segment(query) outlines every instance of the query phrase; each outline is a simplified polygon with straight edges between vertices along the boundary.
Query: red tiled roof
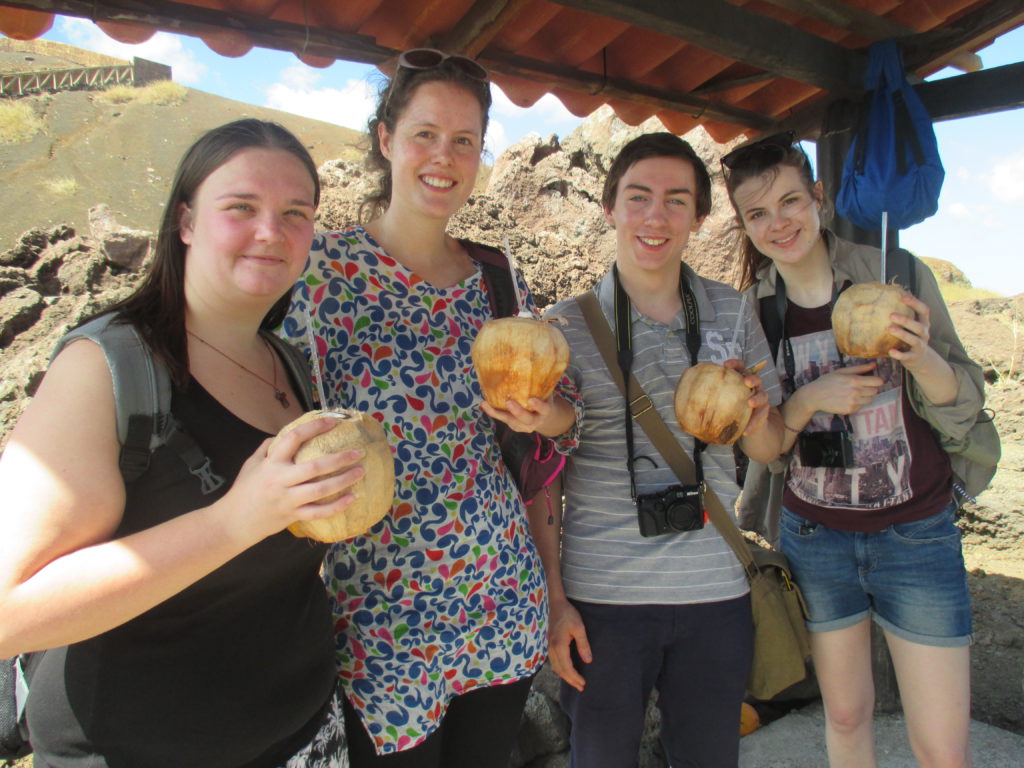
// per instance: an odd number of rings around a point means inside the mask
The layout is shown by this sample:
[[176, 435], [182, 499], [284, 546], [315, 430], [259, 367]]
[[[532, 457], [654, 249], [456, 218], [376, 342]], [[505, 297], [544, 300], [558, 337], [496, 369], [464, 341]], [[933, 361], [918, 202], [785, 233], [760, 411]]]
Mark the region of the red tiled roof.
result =
[[241, 56], [255, 45], [292, 51], [311, 66], [324, 66], [338, 58], [386, 66], [398, 50], [427, 45], [475, 57], [491, 71], [494, 81], [514, 103], [528, 107], [549, 91], [580, 117], [608, 103], [626, 123], [636, 124], [655, 114], [675, 133], [683, 133], [701, 123], [719, 142], [785, 125], [809, 132], [820, 123], [818, 108], [831, 99], [857, 91], [866, 47], [874, 38], [903, 37], [908, 70], [922, 77], [987, 45], [995, 37], [1024, 23], [1024, 4], [1019, 0], [647, 0], [229, 0], [180, 0], [176, 2], [142, 2], [138, 0], [0, 0], [0, 33], [28, 40], [42, 35], [53, 21], [52, 12], [94, 19], [109, 36], [136, 43], [160, 29], [198, 36], [222, 56]]

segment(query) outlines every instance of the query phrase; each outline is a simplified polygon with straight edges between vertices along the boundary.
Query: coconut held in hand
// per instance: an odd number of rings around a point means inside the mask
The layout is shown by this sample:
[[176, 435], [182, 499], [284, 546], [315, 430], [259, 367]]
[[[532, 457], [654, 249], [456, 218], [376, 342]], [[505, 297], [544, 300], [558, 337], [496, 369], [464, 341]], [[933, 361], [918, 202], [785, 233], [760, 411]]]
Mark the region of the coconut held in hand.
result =
[[893, 347], [904, 351], [907, 347], [902, 341], [889, 333], [888, 329], [893, 324], [889, 317], [893, 313], [898, 313], [912, 319], [916, 317], [916, 313], [901, 300], [908, 292], [899, 285], [871, 282], [852, 285], [839, 296], [832, 313], [832, 326], [838, 349], [845, 355], [863, 358], [885, 358]]
[[[271, 449], [282, 436], [299, 425], [322, 416], [334, 418], [337, 423], [331, 430], [313, 437], [301, 446], [293, 458], [296, 463], [351, 449], [365, 450], [365, 456], [360, 463], [365, 469], [365, 475], [346, 491], [356, 494], [356, 500], [343, 511], [328, 518], [306, 521], [298, 521], [288, 526], [288, 530], [296, 536], [303, 536], [326, 542], [337, 542], [363, 533], [383, 518], [391, 508], [394, 496], [395, 474], [393, 459], [383, 428], [373, 417], [356, 409], [314, 411], [306, 413], [282, 428], [271, 444]], [[322, 501], [330, 501], [343, 495], [339, 493], [326, 497]]]
[[509, 397], [525, 408], [531, 396], [543, 400], [549, 397], [566, 369], [569, 359], [569, 348], [564, 336], [551, 322], [525, 317], [507, 317], [485, 321], [472, 346], [471, 353], [485, 399], [494, 408], [506, 410]]
[[701, 362], [684, 372], [677, 385], [674, 398], [675, 413], [680, 426], [684, 431], [709, 444], [730, 445], [738, 440], [747, 426], [752, 413], [748, 401], [752, 395], [752, 390], [744, 384], [742, 374], [731, 368], [709, 362]]

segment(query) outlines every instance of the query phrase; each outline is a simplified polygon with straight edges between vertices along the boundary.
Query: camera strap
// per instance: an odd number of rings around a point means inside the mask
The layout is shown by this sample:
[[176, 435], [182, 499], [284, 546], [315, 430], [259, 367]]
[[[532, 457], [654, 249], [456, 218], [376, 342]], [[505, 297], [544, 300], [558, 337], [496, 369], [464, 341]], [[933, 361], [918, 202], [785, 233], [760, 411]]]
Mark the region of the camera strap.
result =
[[[596, 294], [592, 289], [577, 299], [585, 320], [613, 381], [628, 401], [627, 391], [640, 393], [630, 404], [630, 414], [642, 428], [652, 443], [683, 484], [694, 484], [698, 466], [687, 454], [659, 414], [635, 377], [630, 375], [627, 380], [618, 364], [615, 339], [602, 311]], [[734, 552], [751, 581], [760, 571], [743, 536], [711, 486], [705, 487], [704, 500], [707, 513], [715, 528]]]
[[[615, 291], [615, 335], [618, 367], [626, 387], [623, 391], [626, 404], [625, 413], [625, 426], [627, 453], [627, 466], [630, 476], [631, 496], [635, 502], [637, 495], [634, 463], [643, 457], [657, 466], [650, 456], [634, 457], [634, 444], [633, 420], [649, 410], [654, 411], [654, 404], [638, 385], [630, 386], [635, 380], [631, 374], [633, 358], [631, 302], [627, 293], [621, 284], [617, 265], [613, 265], [613, 279]], [[680, 270], [679, 287], [686, 326], [686, 341], [690, 356], [691, 366], [696, 366], [701, 345], [699, 309], [696, 299], [684, 274]], [[695, 484], [702, 485], [704, 481], [701, 457], [705, 444], [695, 438], [694, 455], [693, 461], [696, 468]], [[634, 400], [630, 395], [634, 389], [640, 393]]]
[[[785, 321], [787, 308], [787, 298], [785, 282], [777, 271], [775, 289], [775, 310], [780, 321], [781, 335], [785, 369], [788, 377], [795, 387], [795, 357], [790, 339], [786, 331], [786, 325]], [[842, 415], [843, 428], [836, 431], [852, 433], [853, 428], [848, 415]], [[838, 299], [839, 293], [833, 281], [830, 305], [830, 316]], [[843, 353], [837, 348], [841, 368], [846, 366], [846, 362]]]

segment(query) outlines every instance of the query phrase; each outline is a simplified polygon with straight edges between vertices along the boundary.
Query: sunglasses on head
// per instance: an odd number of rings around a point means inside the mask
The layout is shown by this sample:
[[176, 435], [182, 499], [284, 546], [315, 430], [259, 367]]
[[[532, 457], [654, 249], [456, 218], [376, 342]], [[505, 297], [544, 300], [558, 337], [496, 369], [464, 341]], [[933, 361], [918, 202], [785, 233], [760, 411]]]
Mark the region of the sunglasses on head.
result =
[[783, 160], [793, 145], [795, 136], [794, 132], [789, 131], [770, 136], [737, 148], [722, 157], [721, 164], [724, 168], [731, 171], [740, 168], [748, 167], [767, 168]]
[[482, 82], [488, 82], [489, 78], [487, 70], [474, 60], [460, 55], [451, 55], [439, 50], [431, 48], [418, 48], [407, 50], [400, 54], [397, 63], [400, 68], [415, 70], [427, 70], [437, 68], [447, 63], [469, 77]]

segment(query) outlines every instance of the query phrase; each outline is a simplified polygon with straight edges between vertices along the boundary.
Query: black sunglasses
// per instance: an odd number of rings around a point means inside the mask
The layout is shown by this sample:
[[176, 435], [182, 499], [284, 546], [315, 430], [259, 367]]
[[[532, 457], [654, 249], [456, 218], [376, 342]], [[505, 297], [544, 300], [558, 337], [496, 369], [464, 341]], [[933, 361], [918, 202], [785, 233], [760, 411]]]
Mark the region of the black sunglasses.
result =
[[447, 63], [469, 77], [482, 82], [489, 82], [489, 76], [487, 70], [474, 60], [460, 55], [451, 55], [439, 50], [431, 48], [418, 48], [406, 50], [400, 55], [397, 62], [399, 67], [414, 70], [427, 70], [437, 68]]
[[723, 167], [730, 171], [745, 167], [768, 168], [783, 160], [793, 145], [795, 136], [794, 132], [789, 131], [772, 135], [746, 145], [736, 148], [722, 157], [720, 162]]

